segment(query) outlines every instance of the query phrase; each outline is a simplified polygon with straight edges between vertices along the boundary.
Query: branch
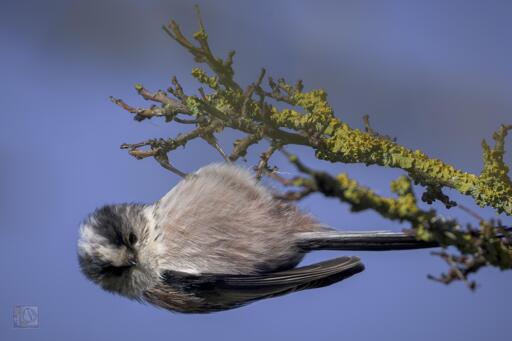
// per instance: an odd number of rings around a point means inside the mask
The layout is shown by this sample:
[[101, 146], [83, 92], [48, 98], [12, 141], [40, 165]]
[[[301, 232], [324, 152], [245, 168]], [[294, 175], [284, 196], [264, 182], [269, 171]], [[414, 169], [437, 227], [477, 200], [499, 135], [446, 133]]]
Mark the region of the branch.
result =
[[468, 280], [468, 276], [477, 272], [480, 268], [490, 265], [504, 269], [512, 269], [512, 229], [504, 227], [499, 223], [493, 221], [489, 222], [481, 221], [480, 225], [481, 229], [476, 229], [468, 225], [464, 230], [455, 219], [443, 219], [432, 209], [427, 211], [419, 208], [410, 181], [405, 177], [401, 177], [392, 183], [391, 187], [397, 198], [382, 197], [368, 188], [360, 185], [343, 173], [334, 177], [325, 172], [314, 170], [304, 165], [296, 156], [288, 154], [290, 161], [295, 165], [299, 172], [307, 175], [307, 177], [296, 176], [292, 179], [285, 179], [275, 174], [271, 176], [285, 186], [299, 188], [280, 197], [286, 200], [299, 200], [310, 194], [318, 192], [328, 197], [334, 197], [351, 206], [351, 211], [356, 212], [371, 209], [391, 220], [405, 221], [410, 223], [410, 229], [405, 231], [424, 241], [436, 241], [443, 247], [454, 246], [460, 254], [454, 255], [444, 251], [432, 254], [439, 256], [447, 262], [451, 270], [437, 278], [429, 274], [429, 278], [447, 284], [457, 280], [463, 281], [471, 290], [476, 288], [475, 282]]
[[[414, 151], [397, 143], [395, 139], [377, 133], [370, 127], [368, 117], [365, 118], [365, 132], [353, 128], [336, 117], [327, 100], [327, 93], [321, 89], [304, 92], [302, 80], [291, 86], [283, 78], [275, 82], [270, 76], [268, 80], [269, 92], [261, 86], [266, 70], [262, 71], [255, 82], [242, 91], [243, 87], [234, 80], [233, 60], [234, 52], [230, 52], [225, 60], [214, 55], [208, 43], [208, 36], [197, 8], [199, 31], [194, 34], [195, 44], [186, 38], [174, 20], [163, 28], [170, 37], [191, 53], [197, 63], [207, 65], [214, 75], [209, 77], [201, 68], [194, 68], [193, 75], [199, 82], [207, 86], [214, 93], [186, 96], [181, 88], [172, 92], [180, 101], [171, 100], [162, 90], [154, 94], [149, 93], [140, 85], [137, 89], [143, 98], [162, 104], [161, 108], [135, 109], [117, 101], [123, 108], [135, 114], [138, 120], [165, 115], [169, 121], [178, 112], [198, 117], [203, 116], [213, 117], [222, 121], [223, 128], [231, 128], [249, 134], [248, 138], [242, 142], [240, 156], [246, 151], [246, 146], [257, 144], [264, 138], [284, 145], [297, 144], [311, 147], [318, 158], [332, 162], [357, 163], [403, 169], [415, 182], [440, 192], [443, 187], [453, 188], [462, 194], [472, 196], [479, 206], [492, 206], [500, 213], [512, 214], [512, 184], [508, 175], [508, 167], [503, 163], [504, 139], [511, 126], [503, 126], [493, 137], [497, 144], [491, 149], [484, 140], [484, 167], [482, 173], [478, 175], [460, 170], [440, 160], [430, 158], [419, 150]], [[279, 109], [267, 100], [283, 103], [292, 107]], [[231, 158], [238, 158], [236, 150]]]

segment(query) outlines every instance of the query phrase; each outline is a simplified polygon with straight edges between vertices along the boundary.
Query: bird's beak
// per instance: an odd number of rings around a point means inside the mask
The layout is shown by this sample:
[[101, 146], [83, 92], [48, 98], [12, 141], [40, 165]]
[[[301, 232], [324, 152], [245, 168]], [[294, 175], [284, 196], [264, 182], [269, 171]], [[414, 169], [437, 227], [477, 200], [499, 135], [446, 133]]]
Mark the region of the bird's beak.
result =
[[132, 266], [137, 264], [138, 262], [137, 255], [135, 254], [131, 254], [130, 258], [129, 259], [129, 264], [132, 265]]

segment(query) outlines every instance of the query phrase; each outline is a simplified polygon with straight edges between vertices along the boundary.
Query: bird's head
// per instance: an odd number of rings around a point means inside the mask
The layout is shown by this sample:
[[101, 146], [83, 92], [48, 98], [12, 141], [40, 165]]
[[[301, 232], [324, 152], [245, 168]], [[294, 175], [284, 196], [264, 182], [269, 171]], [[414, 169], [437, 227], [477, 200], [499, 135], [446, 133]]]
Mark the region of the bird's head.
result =
[[86, 277], [108, 291], [120, 294], [127, 297], [136, 299], [140, 297], [149, 279], [143, 267], [139, 262], [138, 256], [146, 233], [145, 228], [147, 222], [143, 213], [144, 205], [134, 204], [121, 204], [119, 205], [107, 205], [100, 208], [87, 217], [80, 227], [80, 234], [78, 244], [78, 257], [81, 270]]

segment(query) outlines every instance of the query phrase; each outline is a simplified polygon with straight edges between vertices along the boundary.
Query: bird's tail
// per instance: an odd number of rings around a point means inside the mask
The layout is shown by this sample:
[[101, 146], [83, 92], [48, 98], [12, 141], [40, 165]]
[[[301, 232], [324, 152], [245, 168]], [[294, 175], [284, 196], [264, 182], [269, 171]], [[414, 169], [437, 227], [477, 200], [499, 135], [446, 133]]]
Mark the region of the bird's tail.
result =
[[415, 236], [400, 232], [380, 231], [369, 231], [355, 232], [328, 230], [330, 231], [312, 232], [305, 232], [296, 234], [298, 246], [305, 251], [320, 250], [362, 250], [375, 251], [398, 250], [417, 249], [439, 247], [440, 245], [436, 242], [428, 242], [417, 240]]

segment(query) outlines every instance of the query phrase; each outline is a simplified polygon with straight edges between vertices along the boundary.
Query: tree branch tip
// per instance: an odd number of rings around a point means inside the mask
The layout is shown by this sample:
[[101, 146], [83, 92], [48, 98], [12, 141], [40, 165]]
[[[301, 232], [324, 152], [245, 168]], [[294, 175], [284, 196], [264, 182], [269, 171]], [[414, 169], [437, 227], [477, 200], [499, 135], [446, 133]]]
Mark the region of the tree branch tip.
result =
[[196, 4], [194, 5], [194, 9], [196, 17], [196, 18], [200, 26], [200, 30], [203, 31], [205, 31], [205, 27], [202, 19], [200, 7], [198, 4]]
[[160, 152], [155, 153], [154, 158], [162, 167], [183, 178], [187, 176], [188, 174], [178, 169], [171, 165], [168, 158], [167, 154], [164, 152], [158, 151]]
[[228, 53], [228, 58], [231, 59], [236, 55], [236, 50], [230, 50]]
[[171, 27], [171, 23], [169, 23], [165, 25], [162, 25], [162, 30], [163, 28], [164, 32], [168, 34], [172, 39], [177, 40], [176, 36], [174, 34], [170, 28], [168, 27]]
[[159, 152], [159, 148], [155, 149], [153, 149], [146, 151], [136, 150], [138, 149], [129, 150], [128, 153], [137, 159], [143, 159], [149, 157], [154, 156]]
[[266, 73], [266, 69], [262, 67], [260, 71], [260, 72], [257, 82], [258, 86], [259, 86], [264, 78]]

